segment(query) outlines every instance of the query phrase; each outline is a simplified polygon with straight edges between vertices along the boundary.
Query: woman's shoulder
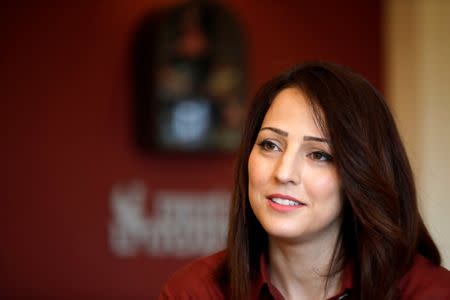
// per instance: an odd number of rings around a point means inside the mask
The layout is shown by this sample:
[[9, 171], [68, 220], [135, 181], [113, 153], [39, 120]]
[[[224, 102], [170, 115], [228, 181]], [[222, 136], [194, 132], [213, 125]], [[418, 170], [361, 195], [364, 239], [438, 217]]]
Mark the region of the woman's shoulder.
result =
[[217, 273], [218, 269], [223, 263], [225, 259], [226, 251], [221, 251], [211, 255], [194, 260], [174, 273], [168, 280], [163, 287], [160, 294], [159, 299], [219, 299], [223, 298], [222, 292], [217, 282]]
[[426, 258], [420, 255], [417, 255], [410, 270], [405, 274], [400, 283], [400, 288], [402, 296], [402, 299], [450, 299], [450, 271], [443, 267], [434, 264]]

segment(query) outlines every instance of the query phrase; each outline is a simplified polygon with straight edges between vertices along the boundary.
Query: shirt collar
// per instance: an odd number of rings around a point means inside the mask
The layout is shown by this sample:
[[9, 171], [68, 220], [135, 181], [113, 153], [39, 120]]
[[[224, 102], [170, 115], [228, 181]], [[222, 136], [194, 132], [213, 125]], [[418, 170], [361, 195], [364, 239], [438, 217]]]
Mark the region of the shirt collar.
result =
[[[266, 255], [262, 254], [261, 253], [259, 265], [260, 272], [258, 277], [255, 283], [253, 291], [253, 299], [259, 299], [267, 297], [261, 297], [263, 294], [269, 292], [273, 299], [278, 300], [284, 299], [283, 297], [276, 287], [272, 285], [270, 279], [267, 260]], [[353, 277], [353, 265], [350, 261], [344, 267], [341, 288], [338, 294], [330, 299], [342, 299], [347, 292], [352, 289]]]

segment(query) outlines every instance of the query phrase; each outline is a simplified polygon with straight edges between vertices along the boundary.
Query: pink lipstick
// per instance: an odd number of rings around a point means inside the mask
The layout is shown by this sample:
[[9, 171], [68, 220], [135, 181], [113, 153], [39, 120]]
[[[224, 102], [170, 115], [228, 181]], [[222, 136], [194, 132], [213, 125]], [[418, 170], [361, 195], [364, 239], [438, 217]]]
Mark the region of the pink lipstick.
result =
[[281, 212], [286, 212], [294, 210], [302, 207], [306, 205], [299, 200], [295, 198], [288, 195], [280, 194], [272, 194], [267, 197], [270, 206], [275, 210]]

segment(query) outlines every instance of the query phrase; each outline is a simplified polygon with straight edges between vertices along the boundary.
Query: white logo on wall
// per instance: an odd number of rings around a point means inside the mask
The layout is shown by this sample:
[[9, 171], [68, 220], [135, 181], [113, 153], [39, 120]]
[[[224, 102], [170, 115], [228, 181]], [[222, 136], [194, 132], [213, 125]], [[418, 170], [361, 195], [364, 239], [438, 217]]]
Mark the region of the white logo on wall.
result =
[[111, 199], [112, 219], [109, 229], [109, 241], [113, 253], [119, 256], [133, 256], [142, 251], [153, 256], [176, 256], [181, 257], [205, 255], [221, 249], [225, 246], [229, 201], [230, 193], [225, 191], [193, 192], [158, 191], [154, 195], [151, 215], [146, 214], [147, 189], [143, 183], [136, 182], [129, 185], [117, 185], [112, 188]]

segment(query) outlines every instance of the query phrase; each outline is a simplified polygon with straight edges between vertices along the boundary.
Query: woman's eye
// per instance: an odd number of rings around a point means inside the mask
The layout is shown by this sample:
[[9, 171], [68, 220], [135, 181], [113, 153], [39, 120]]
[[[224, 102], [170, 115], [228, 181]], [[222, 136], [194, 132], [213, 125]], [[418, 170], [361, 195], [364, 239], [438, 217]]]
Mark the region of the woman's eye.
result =
[[332, 161], [332, 156], [324, 152], [320, 151], [317, 151], [310, 153], [308, 156], [314, 160], [321, 161]]
[[280, 147], [275, 143], [269, 140], [265, 140], [258, 144], [263, 150], [268, 151], [281, 151]]

